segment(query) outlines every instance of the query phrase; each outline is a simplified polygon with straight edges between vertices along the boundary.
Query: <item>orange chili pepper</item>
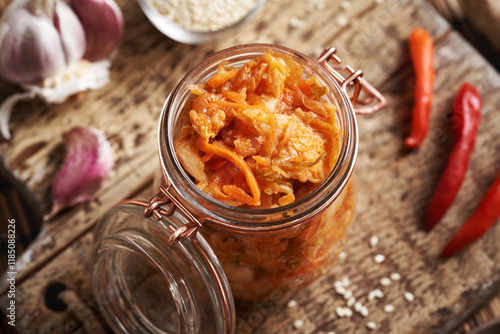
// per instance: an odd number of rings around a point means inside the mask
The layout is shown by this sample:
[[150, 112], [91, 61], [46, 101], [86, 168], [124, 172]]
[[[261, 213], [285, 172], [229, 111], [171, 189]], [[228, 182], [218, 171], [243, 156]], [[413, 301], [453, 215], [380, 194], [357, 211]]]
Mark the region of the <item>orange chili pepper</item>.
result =
[[416, 148], [422, 143], [428, 131], [429, 125], [429, 116], [432, 103], [435, 72], [433, 64], [434, 48], [432, 37], [424, 28], [414, 28], [409, 35], [409, 47], [415, 73], [416, 80], [414, 98], [414, 105], [412, 119], [412, 127], [410, 136], [405, 139], [405, 145], [410, 148]]
[[448, 257], [463, 249], [486, 233], [496, 222], [500, 215], [500, 172], [496, 179], [474, 212], [453, 238], [449, 242], [444, 249], [442, 253], [442, 257]]

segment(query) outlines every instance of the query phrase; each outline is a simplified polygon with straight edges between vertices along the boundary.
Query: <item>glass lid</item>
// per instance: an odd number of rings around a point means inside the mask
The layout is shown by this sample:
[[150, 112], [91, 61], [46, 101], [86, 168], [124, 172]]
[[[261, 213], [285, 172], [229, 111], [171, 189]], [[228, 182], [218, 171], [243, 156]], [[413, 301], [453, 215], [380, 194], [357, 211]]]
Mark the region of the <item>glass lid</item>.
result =
[[[233, 297], [226, 277], [219, 262], [207, 242], [196, 230], [184, 215], [173, 210], [167, 214], [158, 215], [147, 218], [145, 207], [151, 208], [147, 202], [133, 200], [115, 207], [106, 213], [98, 223], [95, 231], [96, 243], [94, 254], [92, 276], [92, 287], [94, 295], [107, 322], [116, 333], [233, 333], [235, 325], [235, 314]], [[155, 213], [165, 213], [169, 210], [162, 206], [155, 209]]]

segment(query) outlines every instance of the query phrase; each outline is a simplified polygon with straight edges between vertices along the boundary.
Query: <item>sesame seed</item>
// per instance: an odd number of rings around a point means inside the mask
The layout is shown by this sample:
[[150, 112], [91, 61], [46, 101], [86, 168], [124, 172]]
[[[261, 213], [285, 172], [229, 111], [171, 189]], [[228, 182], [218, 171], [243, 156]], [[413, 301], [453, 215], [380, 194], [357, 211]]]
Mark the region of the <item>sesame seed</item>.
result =
[[326, 8], [326, 0], [309, 0], [307, 4], [306, 11], [308, 11], [310, 12], [314, 10], [322, 10]]
[[371, 247], [376, 247], [378, 244], [379, 240], [377, 236], [373, 236], [371, 237], [369, 242]]
[[389, 286], [391, 284], [391, 280], [389, 278], [385, 277], [380, 280], [380, 284], [383, 286]]
[[396, 281], [400, 280], [401, 279], [401, 275], [400, 274], [395, 272], [394, 274], [393, 272], [390, 276], [391, 280]]
[[338, 259], [343, 260], [347, 257], [347, 253], [344, 251], [343, 251], [339, 253], [338, 258]]
[[338, 26], [343, 27], [347, 25], [348, 21], [346, 17], [342, 15], [341, 15], [337, 17], [336, 22]]
[[348, 277], [344, 277], [342, 281], [344, 287], [348, 287], [350, 283], [350, 279], [349, 281]]
[[338, 317], [344, 317], [345, 315], [345, 310], [344, 308], [339, 306], [340, 307], [337, 307], [335, 311]]
[[351, 290], [347, 290], [346, 292], [345, 290], [344, 296], [343, 294], [345, 300], [346, 300], [350, 299], [353, 295], [353, 292]]
[[404, 296], [405, 300], [409, 301], [407, 302], [412, 302], [414, 299], [414, 295], [412, 293], [408, 292], [404, 292]]
[[353, 314], [352, 310], [349, 308], [344, 308], [344, 312], [346, 317], [351, 317]]
[[361, 303], [362, 302], [357, 301], [359, 302], [355, 302], [354, 307], [355, 311], [360, 312], [363, 306]]
[[372, 330], [375, 329], [377, 328], [375, 327], [377, 327], [375, 322], [371, 321], [370, 321], [368, 322], [367, 322], [366, 326], [367, 328]]
[[299, 28], [303, 26], [304, 26], [304, 21], [296, 17], [292, 17], [289, 22], [289, 25], [293, 28]]
[[347, 302], [347, 306], [351, 307], [356, 303], [356, 299], [355, 297], [351, 297]]
[[380, 289], [376, 289], [371, 291], [370, 291], [368, 295], [368, 300], [371, 301], [375, 299], [376, 298], [381, 298], [383, 297], [383, 293]]
[[293, 324], [294, 328], [299, 329], [297, 328], [301, 328], [304, 324], [304, 321], [299, 319], [297, 320], [295, 320]]
[[292, 299], [293, 300], [291, 300], [287, 303], [287, 307], [289, 308], [293, 308], [297, 306], [297, 301]]
[[367, 317], [369, 313], [367, 308], [366, 306], [362, 306], [362, 307], [359, 313], [364, 317]]
[[377, 4], [380, 4], [384, 2], [384, 0], [375, 0], [376, 5]]
[[370, 292], [368, 295], [368, 301], [370, 301], [374, 300], [376, 296], [375, 295], [374, 291], [375, 290], [371, 291]]
[[337, 294], [342, 295], [344, 295], [346, 293], [346, 289], [341, 285], [337, 285], [339, 286], [335, 286], [335, 290]]
[[390, 313], [394, 311], [395, 309], [395, 307], [393, 305], [389, 304], [388, 304], [384, 306], [384, 310], [386, 313]]
[[326, 334], [335, 334], [335, 332], [331, 331]]
[[326, 7], [326, 1], [317, 1], [316, 6], [317, 10], [324, 10]]
[[349, 1], [343, 0], [345, 1], [342, 1], [340, 5], [342, 9], [347, 10], [349, 10], [351, 7], [351, 3]]
[[383, 262], [384, 262], [385, 258], [386, 257], [382, 254], [377, 254], [374, 258], [375, 263], [379, 264]]

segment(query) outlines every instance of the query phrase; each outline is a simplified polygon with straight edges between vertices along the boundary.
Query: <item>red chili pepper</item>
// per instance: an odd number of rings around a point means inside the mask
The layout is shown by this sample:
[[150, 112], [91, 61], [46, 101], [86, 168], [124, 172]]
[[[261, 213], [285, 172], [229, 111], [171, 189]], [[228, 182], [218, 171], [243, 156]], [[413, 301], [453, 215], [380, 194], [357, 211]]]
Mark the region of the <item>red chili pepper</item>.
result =
[[408, 42], [412, 61], [416, 79], [415, 85], [414, 102], [411, 133], [409, 137], [405, 139], [405, 145], [410, 148], [416, 148], [422, 143], [428, 131], [429, 125], [429, 116], [432, 103], [435, 72], [433, 64], [434, 48], [432, 36], [423, 28], [415, 28], [410, 33]]
[[478, 239], [492, 227], [500, 216], [500, 172], [496, 179], [472, 215], [449, 242], [444, 249], [442, 253], [442, 257], [448, 257], [463, 249], [474, 241]]
[[453, 201], [457, 194], [465, 176], [469, 162], [470, 157], [474, 147], [481, 117], [481, 98], [479, 93], [474, 86], [469, 83], [464, 83], [461, 87], [455, 99], [451, 115], [451, 119], [452, 125], [456, 139], [444, 171], [442, 175], [431, 199], [426, 218], [426, 225], [429, 230], [435, 226], [445, 213]]

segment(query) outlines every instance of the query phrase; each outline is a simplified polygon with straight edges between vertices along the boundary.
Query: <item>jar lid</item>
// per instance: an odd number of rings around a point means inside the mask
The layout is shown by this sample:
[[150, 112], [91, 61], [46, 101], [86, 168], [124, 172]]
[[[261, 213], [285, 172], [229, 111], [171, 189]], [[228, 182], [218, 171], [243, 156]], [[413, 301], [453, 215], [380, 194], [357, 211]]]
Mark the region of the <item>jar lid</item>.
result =
[[235, 307], [229, 284], [220, 264], [207, 242], [196, 229], [186, 216], [175, 210], [173, 205], [167, 206], [154, 198], [148, 202], [137, 200], [130, 200], [119, 204], [103, 215], [96, 228], [96, 245], [94, 253], [92, 276], [92, 287], [94, 295], [107, 322], [116, 333], [233, 333], [235, 326]]

